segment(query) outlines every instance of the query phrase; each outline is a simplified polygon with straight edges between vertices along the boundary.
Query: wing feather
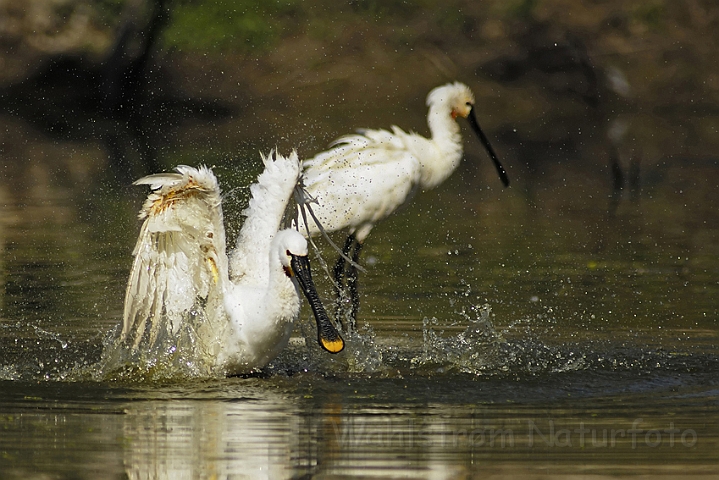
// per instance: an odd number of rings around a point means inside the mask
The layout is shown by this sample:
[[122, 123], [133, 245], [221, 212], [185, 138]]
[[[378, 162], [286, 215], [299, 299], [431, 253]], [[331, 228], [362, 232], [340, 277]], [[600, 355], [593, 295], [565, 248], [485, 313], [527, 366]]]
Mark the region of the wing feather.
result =
[[368, 129], [360, 130], [354, 135], [347, 135], [339, 138], [330, 144], [330, 149], [320, 153], [311, 159], [304, 161], [303, 166], [305, 174], [339, 168], [355, 168], [370, 164], [384, 164], [392, 161], [392, 155], [406, 150], [406, 139], [411, 136], [394, 125], [392, 133], [386, 130], [372, 130]]
[[235, 248], [230, 255], [230, 270], [233, 281], [238, 281], [246, 275], [252, 274], [258, 282], [268, 280], [259, 277], [268, 273], [267, 264], [270, 252], [270, 243], [279, 229], [286, 207], [300, 176], [300, 161], [295, 151], [286, 157], [273, 151], [267, 156], [261, 155], [265, 168], [254, 184], [250, 186], [251, 196], [248, 208], [242, 213], [246, 217], [238, 236]]
[[[392, 131], [367, 129], [359, 130], [359, 134], [341, 137], [331, 144], [331, 148], [304, 162], [303, 181], [307, 191], [318, 203], [312, 207], [326, 232], [349, 227], [350, 231], [358, 232], [358, 238], [366, 236], [374, 223], [384, 218], [404, 205], [418, 191], [422, 177], [421, 153], [437, 147], [425, 138], [413, 133], [407, 133], [396, 126], [392, 126]], [[310, 220], [310, 235], [319, 234], [319, 228]], [[304, 231], [304, 221], [299, 219], [300, 231]]]
[[[126, 292], [121, 339], [130, 341], [134, 349], [145, 341], [150, 348], [164, 335], [175, 335], [187, 320], [189, 312], [198, 307], [204, 309], [204, 318], [214, 318], [222, 312], [223, 283], [227, 278], [227, 262], [220, 190], [214, 174], [206, 167], [194, 168], [180, 165], [175, 173], [167, 173], [148, 176], [136, 181], [136, 185], [149, 185], [152, 190], [139, 215], [143, 222], [133, 254], [134, 259]], [[213, 313], [210, 309], [220, 310]]]

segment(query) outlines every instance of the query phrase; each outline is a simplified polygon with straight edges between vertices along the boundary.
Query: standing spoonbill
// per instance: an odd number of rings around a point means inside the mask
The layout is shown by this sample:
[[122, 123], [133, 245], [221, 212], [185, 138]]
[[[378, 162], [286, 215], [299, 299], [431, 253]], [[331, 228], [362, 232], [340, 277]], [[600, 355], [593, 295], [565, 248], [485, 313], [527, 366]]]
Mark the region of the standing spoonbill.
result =
[[[359, 304], [356, 266], [363, 243], [376, 223], [384, 219], [410, 200], [417, 190], [434, 188], [447, 179], [460, 163], [463, 151], [459, 124], [455, 121], [457, 117], [468, 118], [470, 125], [489, 154], [505, 187], [509, 184], [507, 175], [491, 145], [479, 125], [474, 112], [474, 95], [466, 85], [456, 82], [435, 88], [428, 94], [426, 103], [429, 108], [427, 120], [431, 134], [429, 139], [413, 133], [407, 133], [394, 125], [391, 132], [384, 130], [360, 130], [358, 134], [341, 137], [332, 144], [330, 150], [320, 153], [304, 163], [303, 180], [307, 193], [317, 201], [311, 210], [326, 232], [348, 228], [349, 234], [334, 269], [338, 298], [345, 283], [351, 296], [350, 323], [354, 322]], [[306, 225], [302, 215], [298, 215], [297, 226], [300, 232], [314, 236], [321, 230], [316, 221], [308, 219]], [[347, 271], [345, 258], [352, 260]]]
[[287, 345], [301, 306], [299, 290], [307, 297], [316, 319], [319, 345], [332, 354], [343, 350], [344, 342], [329, 320], [320, 301], [311, 277], [306, 239], [295, 230], [278, 230], [286, 207], [300, 176], [300, 163], [295, 151], [288, 157], [271, 154], [262, 158], [266, 169], [250, 188], [251, 197], [236, 246], [227, 258], [220, 191], [216, 177], [209, 168], [176, 167], [177, 172], [151, 175], [136, 181], [136, 185], [150, 185], [151, 191], [139, 215], [144, 220], [134, 252], [134, 260], [126, 291], [121, 342], [131, 352], [144, 354], [168, 351], [200, 366], [200, 373], [226, 375], [246, 373], [266, 365]]

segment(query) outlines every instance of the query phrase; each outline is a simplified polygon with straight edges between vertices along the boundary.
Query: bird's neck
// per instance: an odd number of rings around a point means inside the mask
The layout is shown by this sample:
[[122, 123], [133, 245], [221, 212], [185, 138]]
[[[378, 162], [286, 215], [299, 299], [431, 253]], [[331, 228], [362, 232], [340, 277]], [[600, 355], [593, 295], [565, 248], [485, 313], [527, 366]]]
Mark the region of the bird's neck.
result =
[[463, 153], [462, 142], [459, 124], [452, 118], [449, 106], [442, 104], [430, 107], [427, 121], [431, 134], [431, 148], [426, 148], [424, 154], [420, 158], [422, 165], [421, 184], [424, 189], [433, 188], [447, 179], [459, 165]]
[[299, 309], [301, 300], [299, 290], [297, 284], [288, 277], [278, 259], [274, 258], [270, 260], [270, 270], [269, 281], [265, 301], [268, 311], [272, 313], [272, 318], [279, 318], [279, 322], [290, 323], [294, 322], [295, 316]]
[[[280, 226], [282, 216], [290, 193], [286, 193], [286, 198], [273, 198], [268, 195], [278, 190], [266, 188], [261, 191], [268, 198], [264, 198], [257, 194], [250, 201], [250, 207], [246, 210], [249, 214], [245, 220], [238, 236], [235, 247], [229, 257], [229, 264], [230, 278], [234, 281], [241, 281], [244, 275], [257, 276], [267, 268], [267, 258], [272, 256], [270, 246]], [[260, 190], [259, 186], [256, 190]]]

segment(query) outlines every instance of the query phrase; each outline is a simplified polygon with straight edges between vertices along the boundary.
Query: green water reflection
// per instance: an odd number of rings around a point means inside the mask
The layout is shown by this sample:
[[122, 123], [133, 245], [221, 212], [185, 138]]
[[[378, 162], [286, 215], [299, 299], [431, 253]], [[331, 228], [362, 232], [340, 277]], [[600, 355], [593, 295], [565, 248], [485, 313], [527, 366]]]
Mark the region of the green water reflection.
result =
[[[169, 387], [120, 388], [91, 384], [2, 385], [10, 388], [2, 403], [2, 461], [4, 478], [128, 478], [296, 478], [305, 475], [322, 478], [345, 475], [364, 477], [409, 476], [413, 478], [462, 478], [497, 474], [540, 478], [571, 474], [608, 476], [625, 475], [667, 475], [677, 479], [688, 473], [710, 475], [715, 474], [717, 438], [715, 402], [708, 402], [703, 392], [684, 391], [682, 395], [659, 389], [651, 394], [626, 393], [620, 405], [614, 397], [572, 400], [535, 384], [481, 386], [465, 378], [450, 378], [457, 394], [453, 399], [433, 396], [432, 390], [447, 388], [447, 379], [366, 380], [320, 379], [301, 375], [293, 378], [237, 379]], [[546, 394], [554, 402], [550, 409], [543, 398], [521, 404], [505, 401], [519, 388], [530, 394]], [[485, 390], [491, 388], [494, 401], [487, 401]]]

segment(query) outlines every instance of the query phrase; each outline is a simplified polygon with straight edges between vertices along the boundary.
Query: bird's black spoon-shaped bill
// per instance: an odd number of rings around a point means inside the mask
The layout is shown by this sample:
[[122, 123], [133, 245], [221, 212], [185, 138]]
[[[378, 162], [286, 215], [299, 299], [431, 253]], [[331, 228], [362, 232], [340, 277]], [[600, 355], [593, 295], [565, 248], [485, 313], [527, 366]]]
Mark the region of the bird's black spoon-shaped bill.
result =
[[311, 307], [317, 323], [318, 338], [318, 342], [321, 347], [330, 353], [338, 353], [343, 350], [344, 346], [343, 340], [331, 322], [320, 300], [311, 276], [309, 260], [307, 256], [298, 256], [292, 255], [290, 264], [293, 272], [297, 279], [299, 284]]
[[482, 130], [478, 122], [473, 107], [468, 116], [469, 121], [471, 126], [490, 156], [498, 172], [500, 179], [506, 188], [509, 184], [509, 180], [505, 170], [486, 136]]

